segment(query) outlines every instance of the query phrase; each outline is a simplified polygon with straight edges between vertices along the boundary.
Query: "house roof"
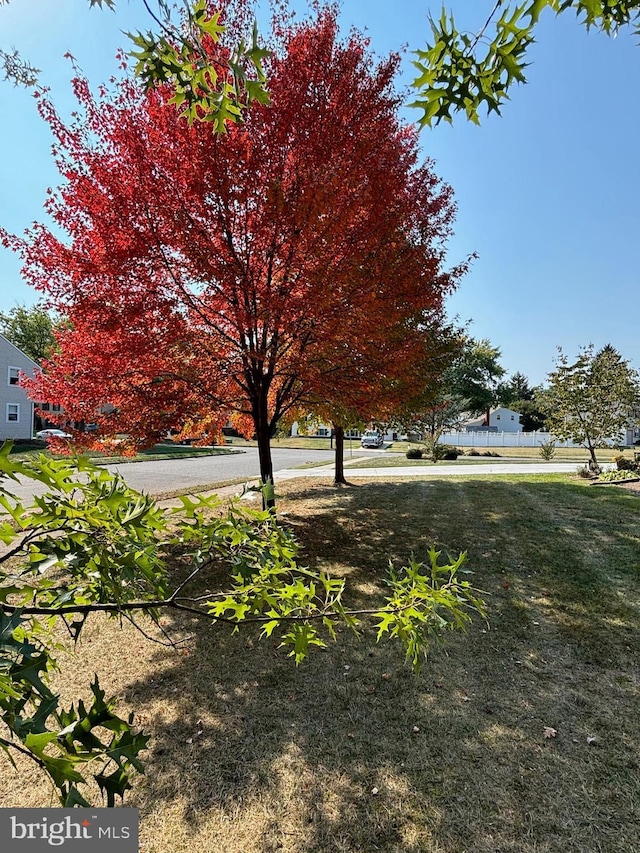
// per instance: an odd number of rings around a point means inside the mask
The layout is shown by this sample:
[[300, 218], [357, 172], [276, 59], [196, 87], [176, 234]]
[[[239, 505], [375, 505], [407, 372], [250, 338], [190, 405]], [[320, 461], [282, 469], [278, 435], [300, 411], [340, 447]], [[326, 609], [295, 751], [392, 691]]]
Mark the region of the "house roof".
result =
[[18, 347], [14, 344], [0, 332], [0, 338], [2, 342], [20, 354], [24, 358], [28, 360], [35, 368], [40, 368], [40, 366], [37, 362], [32, 359]]

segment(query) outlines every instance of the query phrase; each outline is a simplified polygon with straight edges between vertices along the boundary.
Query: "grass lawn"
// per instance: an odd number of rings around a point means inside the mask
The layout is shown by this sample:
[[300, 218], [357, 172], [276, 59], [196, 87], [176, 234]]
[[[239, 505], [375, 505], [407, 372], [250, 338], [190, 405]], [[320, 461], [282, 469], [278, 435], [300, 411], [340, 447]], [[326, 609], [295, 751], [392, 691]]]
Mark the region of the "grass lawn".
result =
[[[326, 450], [332, 449], [329, 437], [293, 436], [284, 436], [280, 438], [272, 438], [272, 448], [303, 449]], [[236, 446], [240, 447], [245, 446], [257, 447], [257, 442], [236, 437], [227, 438], [227, 442], [231, 447]], [[353, 446], [360, 448], [360, 439], [353, 439]], [[344, 444], [348, 448], [348, 439]]]
[[[360, 458], [356, 462], [348, 464], [348, 471], [366, 468], [425, 467], [425, 475], [429, 474], [429, 470], [434, 464], [443, 465], [454, 465], [458, 466], [468, 464], [491, 464], [509, 462], [517, 462], [530, 463], [543, 462], [540, 458], [525, 457], [519, 458], [514, 456], [504, 457], [497, 457], [471, 456], [461, 455], [455, 460], [440, 460], [437, 464], [427, 459], [407, 459], [406, 455], [372, 455], [364, 460], [359, 453]], [[555, 459], [551, 461], [567, 461]], [[576, 462], [576, 467], [581, 463]], [[347, 456], [345, 462], [349, 461]]]
[[[468, 456], [460, 457], [458, 461], [480, 462], [484, 460], [495, 462], [502, 460], [510, 461], [517, 460], [543, 461], [538, 447], [488, 447], [477, 446], [476, 450], [481, 454], [487, 450], [497, 453], [499, 457]], [[308, 449], [330, 449], [330, 438], [316, 437], [295, 436], [272, 439], [272, 447]], [[586, 448], [563, 448], [557, 447], [552, 461], [567, 462], [575, 461], [577, 465], [586, 463], [590, 457]], [[612, 448], [597, 450], [598, 459], [602, 463], [610, 463], [612, 456], [621, 454], [630, 460], [634, 460], [634, 453], [638, 448], [619, 451]], [[407, 464], [420, 464], [420, 460], [406, 460], [405, 454], [407, 449], [415, 444], [397, 441], [386, 444], [384, 449], [393, 454], [402, 454]], [[352, 455], [360, 455], [362, 451], [359, 439], [345, 439], [345, 461]], [[399, 465], [406, 464], [394, 456], [395, 461], [382, 462], [380, 456], [375, 455], [376, 467]], [[252, 442], [237, 438], [232, 438], [230, 447], [256, 446], [256, 442]], [[355, 467], [368, 467], [372, 463], [366, 462]], [[434, 464], [424, 460], [424, 465]], [[472, 448], [463, 448], [467, 452]]]
[[[309, 479], [279, 484], [281, 522], [292, 526], [304, 547], [302, 563], [349, 577], [352, 605], [365, 605], [379, 591], [389, 557], [402, 563], [413, 553], [422, 557], [432, 542], [453, 553], [466, 550], [475, 585], [484, 590], [490, 626], [477, 619], [467, 635], [452, 635], [417, 677], [403, 664], [401, 650], [393, 645], [375, 646], [375, 630], [369, 627], [359, 641], [342, 631], [337, 644], [316, 652], [298, 669], [269, 640], [168, 616], [164, 627], [186, 640], [178, 652], [150, 643], [132, 629], [94, 616], [74, 653], [63, 659], [58, 684], [64, 696], [75, 698], [94, 672], [120, 697], [120, 709], [133, 709], [152, 737], [145, 776], [138, 778], [126, 804], [140, 808], [142, 853], [191, 853], [195, 850], [240, 853], [586, 853], [640, 850], [640, 496], [617, 487], [594, 487], [561, 474], [424, 480], [397, 483], [362, 481], [352, 488], [336, 489]], [[50, 791], [29, 768], [18, 777], [3, 757], [0, 761], [0, 807], [43, 806], [51, 802]]]
[[[128, 457], [117, 455], [107, 455], [94, 451], [86, 451], [83, 455], [91, 459], [94, 464], [146, 461], [154, 461], [168, 459], [219, 455], [241, 451], [237, 448], [223, 446], [209, 447], [195, 447], [186, 445], [158, 444], [151, 448], [141, 451], [135, 457]], [[26, 459], [43, 453], [50, 455], [43, 442], [41, 446], [24, 449], [24, 445], [16, 445], [11, 452], [12, 457], [19, 459]], [[54, 453], [54, 458], [59, 458]]]
[[[529, 460], [539, 462], [543, 461], [538, 447], [490, 447], [478, 446], [474, 449], [481, 454], [487, 451], [498, 453], [500, 458], [511, 461], [515, 458], [522, 460]], [[588, 450], [579, 447], [569, 448], [562, 448], [558, 447], [555, 451], [555, 455], [551, 461], [566, 462], [575, 461], [577, 465], [588, 462], [589, 457]], [[638, 448], [628, 449], [621, 451], [610, 448], [596, 450], [597, 459], [601, 463], [609, 463], [614, 455], [621, 455], [632, 461]], [[406, 442], [394, 442], [385, 448], [392, 452], [405, 454], [408, 448], [418, 445]], [[483, 460], [483, 456], [476, 456], [466, 457], [470, 447], [464, 447], [465, 454], [464, 458], [475, 462]], [[500, 461], [497, 457], [492, 461]]]

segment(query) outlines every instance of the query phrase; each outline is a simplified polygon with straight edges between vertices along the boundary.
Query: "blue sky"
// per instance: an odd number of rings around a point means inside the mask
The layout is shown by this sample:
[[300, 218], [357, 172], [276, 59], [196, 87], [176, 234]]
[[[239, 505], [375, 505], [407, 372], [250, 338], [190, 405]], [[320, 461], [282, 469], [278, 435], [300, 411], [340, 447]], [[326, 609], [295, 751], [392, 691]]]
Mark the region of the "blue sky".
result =
[[[502, 350], [502, 362], [508, 372], [522, 371], [534, 384], [545, 380], [559, 345], [571, 356], [582, 345], [611, 343], [639, 369], [638, 322], [640, 223], [640, 125], [637, 90], [640, 67], [640, 49], [631, 33], [622, 33], [614, 40], [594, 32], [586, 33], [571, 14], [556, 18], [548, 12], [541, 21], [528, 72], [529, 84], [515, 89], [501, 117], [490, 117], [478, 129], [460, 118], [452, 127], [443, 125], [420, 134], [424, 153], [436, 161], [436, 171], [454, 187], [458, 208], [454, 239], [450, 243], [451, 264], [474, 251], [480, 255], [448, 307], [464, 321], [472, 319], [471, 332], [477, 337], [487, 337]], [[15, 0], [0, 9], [0, 42], [5, 49], [15, 46], [42, 71], [41, 81], [52, 89], [52, 98], [64, 115], [73, 108], [68, 82], [72, 71], [62, 55], [70, 50], [93, 83], [105, 82], [116, 70], [115, 50], [126, 42], [121, 30], [149, 28], [140, 0], [119, 0], [117, 14], [88, 8], [88, 0]], [[0, 143], [0, 224], [19, 234], [33, 221], [42, 219], [46, 188], [59, 182], [50, 153], [50, 136], [27, 91], [0, 83], [0, 113], [4, 119]], [[422, 46], [428, 36], [427, 9], [440, 13], [438, 0], [343, 0], [343, 23], [366, 29], [377, 54], [406, 47], [403, 82], [412, 79], [411, 49]], [[18, 258], [0, 247], [0, 310], [34, 302], [38, 296], [20, 281]], [[453, 10], [460, 24], [475, 32], [494, 3], [487, 0], [454, 0], [446, 5]]]

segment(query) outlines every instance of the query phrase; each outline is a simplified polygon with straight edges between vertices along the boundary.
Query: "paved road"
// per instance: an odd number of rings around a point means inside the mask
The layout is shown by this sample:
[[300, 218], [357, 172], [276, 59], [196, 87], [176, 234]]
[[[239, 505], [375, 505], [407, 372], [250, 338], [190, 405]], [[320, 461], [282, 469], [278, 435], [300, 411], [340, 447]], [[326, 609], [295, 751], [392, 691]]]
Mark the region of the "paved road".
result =
[[[252, 479], [259, 475], [259, 465], [257, 448], [248, 448], [242, 452], [215, 456], [114, 464], [106, 466], [110, 471], [119, 473], [131, 487], [153, 495], [176, 490], [192, 488], [218, 482], [241, 478]], [[274, 470], [289, 469], [308, 463], [330, 462], [333, 458], [333, 451], [285, 449], [272, 448]], [[4, 488], [23, 500], [44, 492], [44, 488], [30, 481], [17, 483], [6, 480]]]
[[[119, 473], [132, 488], [154, 495], [204, 486], [228, 480], [257, 478], [259, 471], [257, 448], [247, 448], [245, 452], [216, 456], [114, 464], [108, 466], [109, 470]], [[449, 464], [397, 467], [375, 467], [375, 458], [383, 451], [365, 450], [354, 449], [352, 458], [348, 449], [345, 460], [347, 476], [351, 479], [377, 477], [398, 478], [439, 475], [473, 475], [557, 473], [575, 473], [577, 463], [558, 463], [518, 462]], [[333, 451], [285, 449], [275, 447], [272, 451], [276, 481], [304, 476], [332, 478], [334, 469], [330, 463], [333, 459]], [[37, 484], [5, 482], [5, 488], [24, 500], [45, 490]], [[349, 461], [371, 457], [372, 467], [349, 470]], [[326, 464], [322, 467], [299, 468], [309, 463]]]
[[[241, 478], [251, 479], [259, 476], [259, 462], [257, 448], [247, 448], [244, 452], [216, 456], [165, 460], [108, 465], [109, 470], [116, 472], [133, 488], [152, 494], [205, 485], [212, 483]], [[272, 455], [274, 471], [293, 468], [310, 463], [330, 462], [333, 458], [333, 451], [286, 449], [272, 448]]]

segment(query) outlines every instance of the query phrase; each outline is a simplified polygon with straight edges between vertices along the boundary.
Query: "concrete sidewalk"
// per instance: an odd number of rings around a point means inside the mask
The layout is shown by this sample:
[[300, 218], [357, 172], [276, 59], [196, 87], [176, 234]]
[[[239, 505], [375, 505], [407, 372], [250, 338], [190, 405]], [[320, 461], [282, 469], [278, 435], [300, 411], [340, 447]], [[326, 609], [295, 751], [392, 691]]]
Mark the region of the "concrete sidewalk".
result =
[[[349, 470], [349, 466], [367, 457], [362, 457], [345, 463], [345, 473], [351, 479], [377, 477], [381, 478], [426, 477], [438, 475], [449, 476], [520, 474], [574, 473], [580, 465], [575, 462], [524, 462], [436, 464], [415, 466], [358, 468]], [[334, 475], [334, 464], [304, 469], [284, 469], [275, 473], [275, 480], [286, 480], [304, 477], [314, 477], [332, 479]], [[603, 470], [614, 466], [603, 465]]]

